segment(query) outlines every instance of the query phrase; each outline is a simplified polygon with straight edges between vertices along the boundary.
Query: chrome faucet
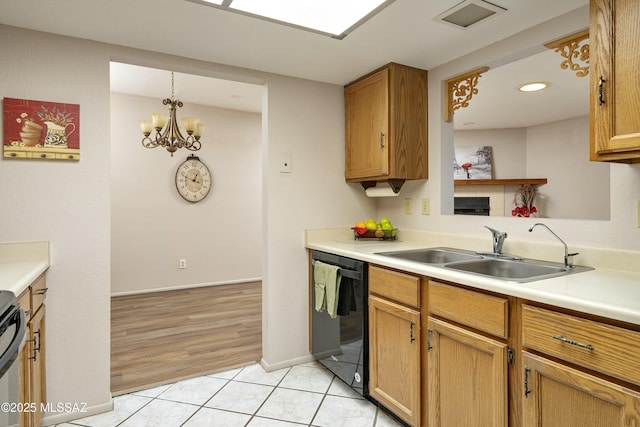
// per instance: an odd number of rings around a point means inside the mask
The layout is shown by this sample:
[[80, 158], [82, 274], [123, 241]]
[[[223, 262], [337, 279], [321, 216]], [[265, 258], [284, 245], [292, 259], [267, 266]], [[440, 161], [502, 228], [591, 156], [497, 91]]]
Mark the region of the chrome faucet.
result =
[[563, 244], [564, 248], [564, 264], [565, 268], [569, 269], [573, 268], [573, 264], [572, 259], [573, 256], [578, 255], [578, 253], [568, 253], [568, 247], [566, 243], [554, 232], [546, 225], [542, 223], [536, 223], [527, 231], [532, 232], [536, 226], [542, 226], [545, 228]]
[[487, 226], [483, 226], [491, 231], [493, 239], [493, 254], [497, 255], [502, 254], [502, 249], [504, 241], [507, 237], [507, 233], [496, 230]]

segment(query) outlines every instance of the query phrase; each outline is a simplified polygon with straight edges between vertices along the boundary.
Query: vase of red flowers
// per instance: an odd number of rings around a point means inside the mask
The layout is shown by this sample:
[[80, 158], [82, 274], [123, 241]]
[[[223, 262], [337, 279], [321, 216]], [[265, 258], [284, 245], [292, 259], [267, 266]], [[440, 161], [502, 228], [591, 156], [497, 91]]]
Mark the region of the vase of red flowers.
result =
[[536, 188], [530, 185], [523, 185], [515, 192], [514, 199], [514, 203], [515, 207], [512, 211], [512, 216], [523, 217], [537, 217], [538, 211], [534, 204], [537, 191]]

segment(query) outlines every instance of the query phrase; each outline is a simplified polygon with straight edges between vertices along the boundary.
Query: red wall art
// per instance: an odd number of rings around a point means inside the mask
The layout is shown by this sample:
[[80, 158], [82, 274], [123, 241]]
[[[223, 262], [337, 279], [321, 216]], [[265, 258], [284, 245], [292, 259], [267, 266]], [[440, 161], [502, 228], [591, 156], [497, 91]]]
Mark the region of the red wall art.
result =
[[4, 134], [3, 145], [5, 158], [28, 158], [66, 160], [80, 160], [80, 105], [72, 104], [9, 98], [4, 98]]

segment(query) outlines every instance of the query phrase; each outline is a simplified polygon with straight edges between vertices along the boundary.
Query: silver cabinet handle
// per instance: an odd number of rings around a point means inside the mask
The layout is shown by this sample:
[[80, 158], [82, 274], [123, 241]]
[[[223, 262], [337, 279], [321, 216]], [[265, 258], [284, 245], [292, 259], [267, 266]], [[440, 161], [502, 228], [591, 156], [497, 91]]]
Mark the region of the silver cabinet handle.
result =
[[590, 345], [592, 344], [587, 344], [581, 343], [577, 341], [566, 338], [560, 335], [553, 335], [552, 338], [568, 344], [569, 344], [590, 350], [595, 350], [594, 346]]
[[380, 147], [381, 149], [385, 147], [385, 134], [381, 132], [380, 135]]
[[411, 321], [410, 324], [410, 341], [411, 343], [415, 342], [416, 339], [414, 335], [415, 322]]
[[43, 295], [47, 293], [48, 289], [49, 288], [45, 288], [38, 290], [36, 293], [39, 295]]

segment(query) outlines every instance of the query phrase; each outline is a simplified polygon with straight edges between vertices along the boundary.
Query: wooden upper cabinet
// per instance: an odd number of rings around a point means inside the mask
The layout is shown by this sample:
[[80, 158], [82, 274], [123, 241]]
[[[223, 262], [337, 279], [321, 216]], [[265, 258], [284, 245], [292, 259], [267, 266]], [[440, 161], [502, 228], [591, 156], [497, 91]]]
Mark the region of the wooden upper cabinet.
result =
[[640, 40], [640, 2], [636, 0], [591, 0], [590, 21], [590, 86], [591, 160], [640, 163], [640, 86], [637, 72], [640, 68], [640, 51], [637, 47]]
[[345, 180], [357, 182], [396, 179], [413, 180], [427, 178], [428, 153], [427, 140], [427, 71], [392, 63], [350, 84], [345, 87]]

